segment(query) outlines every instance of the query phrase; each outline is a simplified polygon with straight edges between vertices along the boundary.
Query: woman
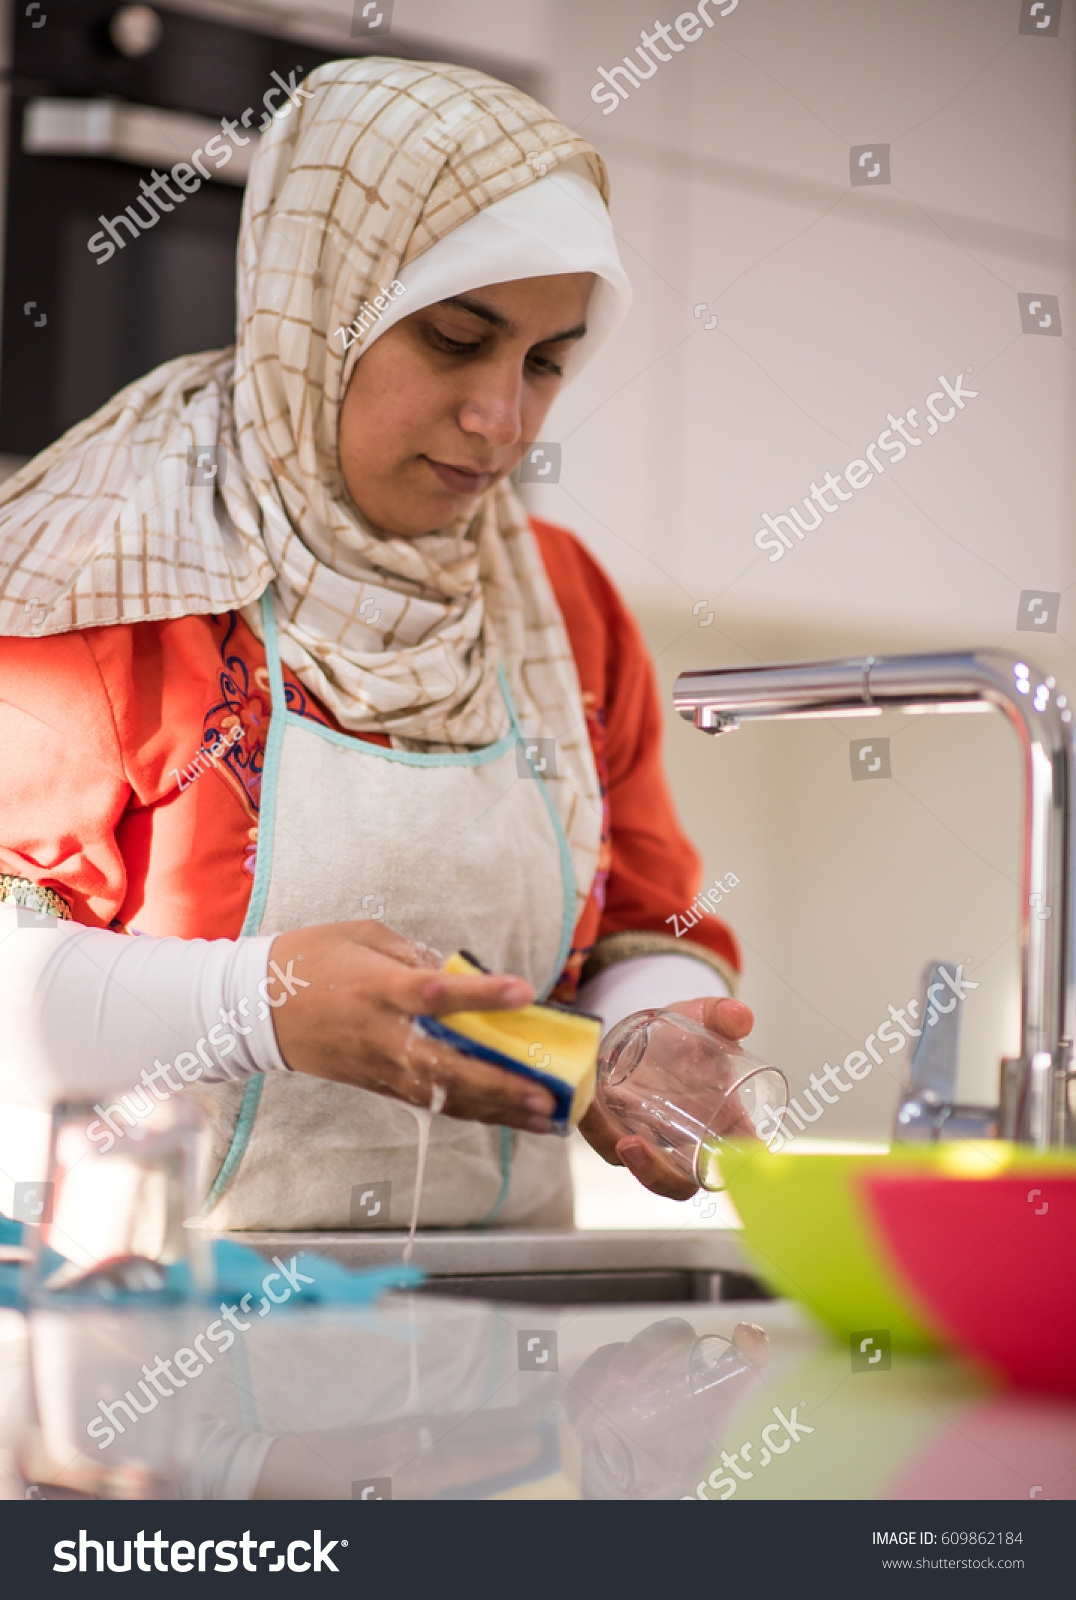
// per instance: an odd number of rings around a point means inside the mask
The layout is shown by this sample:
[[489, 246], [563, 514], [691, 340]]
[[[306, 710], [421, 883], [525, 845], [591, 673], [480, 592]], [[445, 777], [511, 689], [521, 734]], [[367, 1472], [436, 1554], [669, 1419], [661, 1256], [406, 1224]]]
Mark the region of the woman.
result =
[[[207, 1104], [206, 1213], [215, 1228], [397, 1226], [408, 1217], [417, 1129], [409, 1108], [438, 1100], [420, 1218], [426, 1224], [570, 1222], [571, 1198], [564, 1141], [550, 1137], [548, 1092], [421, 1037], [414, 1015], [518, 1005], [541, 993], [600, 1012], [607, 1025], [642, 1005], [672, 1003], [732, 1038], [748, 1032], [751, 1013], [726, 996], [740, 964], [733, 935], [709, 917], [678, 942], [667, 931], [698, 890], [698, 859], [678, 829], [660, 771], [658, 711], [646, 652], [607, 578], [568, 532], [527, 519], [507, 480], [561, 386], [626, 314], [628, 292], [605, 206], [606, 171], [594, 151], [525, 95], [470, 70], [371, 58], [318, 68], [291, 113], [267, 131], [249, 179], [239, 240], [237, 348], [173, 361], [132, 386], [23, 469], [0, 493], [0, 730], [8, 772], [0, 802], [0, 887], [6, 902], [59, 917], [56, 928], [13, 926], [0, 967], [0, 999], [10, 1020], [2, 1089], [8, 1101], [90, 1096], [102, 1113], [95, 1138], [117, 1140], [163, 1095], [192, 1093]], [[691, 1193], [645, 1140], [619, 1139], [593, 1109], [582, 1129], [595, 1148], [661, 1194]], [[470, 947], [497, 976], [442, 977], [438, 952]]]

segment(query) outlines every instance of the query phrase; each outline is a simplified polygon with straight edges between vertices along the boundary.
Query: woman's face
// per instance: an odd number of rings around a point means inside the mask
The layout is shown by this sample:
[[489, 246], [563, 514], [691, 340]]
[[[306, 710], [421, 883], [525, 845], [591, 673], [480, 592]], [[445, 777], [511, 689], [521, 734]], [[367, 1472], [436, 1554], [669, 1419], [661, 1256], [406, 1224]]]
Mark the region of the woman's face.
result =
[[341, 410], [337, 443], [341, 469], [353, 502], [369, 524], [393, 536], [412, 537], [440, 529], [471, 510], [477, 497], [518, 464], [524, 445], [534, 442], [561, 383], [563, 364], [572, 344], [582, 336], [595, 274], [580, 273], [537, 277], [484, 287], [414, 312], [389, 329], [357, 360]]

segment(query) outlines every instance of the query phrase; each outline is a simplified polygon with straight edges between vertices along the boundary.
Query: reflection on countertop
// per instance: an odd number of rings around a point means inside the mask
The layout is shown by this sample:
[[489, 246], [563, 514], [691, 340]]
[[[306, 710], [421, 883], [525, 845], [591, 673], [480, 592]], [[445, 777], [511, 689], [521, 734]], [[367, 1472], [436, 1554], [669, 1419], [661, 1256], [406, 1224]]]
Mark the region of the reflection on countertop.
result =
[[[127, 1312], [79, 1313], [30, 1327], [14, 1313], [0, 1313], [0, 1451], [4, 1494], [249, 1499], [788, 1499], [1076, 1499], [1076, 1406], [1057, 1400], [1001, 1393], [954, 1360], [892, 1355], [892, 1366], [853, 1371], [849, 1353], [818, 1332], [787, 1302], [595, 1307], [510, 1306], [392, 1294], [370, 1311], [283, 1309], [246, 1316], [231, 1342], [197, 1343], [209, 1363], [176, 1358], [181, 1347], [190, 1352], [210, 1316], [186, 1308], [174, 1327]], [[165, 1399], [139, 1385], [143, 1372], [160, 1370], [189, 1374]], [[129, 1388], [138, 1406], [117, 1406]]]

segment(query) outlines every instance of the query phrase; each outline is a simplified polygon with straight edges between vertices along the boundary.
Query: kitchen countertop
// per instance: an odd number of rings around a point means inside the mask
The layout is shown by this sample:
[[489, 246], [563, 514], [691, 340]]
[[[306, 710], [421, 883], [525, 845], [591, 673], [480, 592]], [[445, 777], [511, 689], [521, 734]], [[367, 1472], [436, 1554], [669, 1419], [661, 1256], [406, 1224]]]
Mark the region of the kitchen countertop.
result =
[[[798, 1308], [784, 1301], [648, 1306], [517, 1306], [396, 1293], [365, 1310], [251, 1306], [231, 1349], [205, 1339], [210, 1312], [82, 1312], [72, 1318], [0, 1312], [0, 1496], [48, 1499], [52, 1482], [100, 1495], [293, 1499], [431, 1498], [752, 1499], [1076, 1499], [1076, 1405], [1059, 1399], [1003, 1393], [953, 1359], [893, 1354], [891, 1365], [853, 1372], [848, 1349], [811, 1325]], [[192, 1348], [198, 1334], [213, 1360], [98, 1451], [85, 1430], [158, 1359]], [[510, 1237], [445, 1235], [423, 1244], [441, 1265], [455, 1270], [502, 1261], [507, 1272], [519, 1270]], [[534, 1234], [527, 1245], [529, 1265], [564, 1262], [562, 1238]], [[681, 1242], [684, 1262], [714, 1261], [733, 1241]], [[609, 1263], [608, 1244], [584, 1240], [577, 1259], [598, 1260]], [[621, 1241], [622, 1263], [646, 1261], [637, 1241]], [[394, 1242], [386, 1235], [362, 1244], [385, 1261]], [[40, 1424], [28, 1426], [36, 1379]], [[19, 1438], [28, 1480], [15, 1470]]]
[[[423, 1230], [416, 1236], [413, 1260], [430, 1274], [422, 1292], [525, 1304], [598, 1304], [714, 1301], [768, 1295], [753, 1277], [739, 1243], [738, 1230], [682, 1227], [674, 1231], [638, 1230]], [[304, 1252], [324, 1255], [350, 1268], [381, 1267], [402, 1261], [408, 1237], [403, 1230], [365, 1231], [289, 1233], [245, 1232], [237, 1237], [268, 1259]]]
[[[627, 1272], [659, 1269], [701, 1272], [750, 1271], [736, 1233], [724, 1230], [683, 1228], [675, 1232], [612, 1230], [421, 1230], [416, 1236], [413, 1261], [435, 1275], [503, 1275], [523, 1272], [606, 1271]], [[244, 1232], [233, 1237], [266, 1255], [301, 1250], [317, 1251], [349, 1267], [380, 1266], [399, 1261], [408, 1238], [406, 1231], [360, 1231], [285, 1233]]]

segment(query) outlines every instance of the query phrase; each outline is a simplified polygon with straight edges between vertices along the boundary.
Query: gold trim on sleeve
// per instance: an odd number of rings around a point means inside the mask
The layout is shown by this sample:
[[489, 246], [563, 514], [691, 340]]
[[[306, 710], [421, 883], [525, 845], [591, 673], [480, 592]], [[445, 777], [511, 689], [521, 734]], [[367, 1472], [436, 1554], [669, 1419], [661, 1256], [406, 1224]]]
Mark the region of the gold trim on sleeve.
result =
[[52, 915], [63, 920], [72, 920], [72, 913], [67, 903], [55, 890], [35, 883], [23, 877], [0, 874], [0, 903], [13, 905]]

